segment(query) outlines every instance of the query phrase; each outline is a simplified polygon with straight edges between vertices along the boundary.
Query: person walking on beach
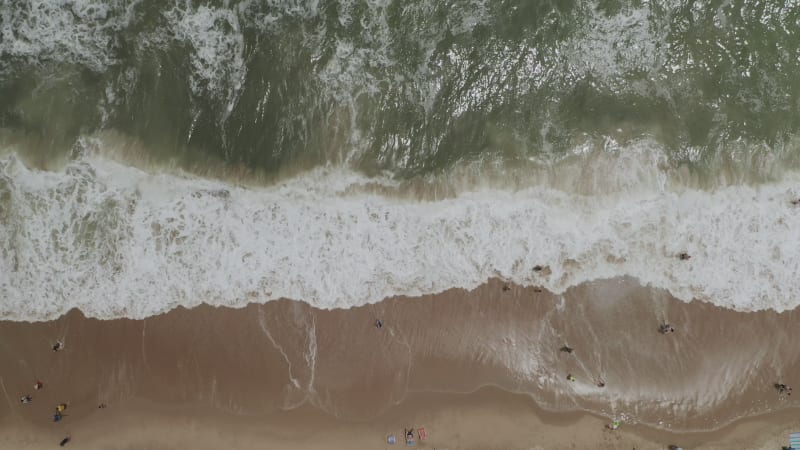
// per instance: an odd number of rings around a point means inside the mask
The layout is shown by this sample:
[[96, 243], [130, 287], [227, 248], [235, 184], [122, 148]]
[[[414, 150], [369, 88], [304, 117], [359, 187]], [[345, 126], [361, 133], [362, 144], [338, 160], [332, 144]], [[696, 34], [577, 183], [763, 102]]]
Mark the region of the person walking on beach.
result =
[[58, 339], [52, 347], [53, 352], [57, 352], [61, 350], [64, 346], [62, 342], [59, 340]]
[[779, 394], [783, 394], [786, 393], [787, 395], [791, 395], [792, 388], [782, 383], [776, 383], [774, 387], [778, 390]]
[[53, 416], [53, 422], [58, 422], [62, 420], [63, 416], [60, 412], [57, 411]]
[[26, 396], [21, 397], [20, 401], [22, 404], [26, 404], [31, 402], [32, 401], [32, 397], [28, 395], [24, 395]]
[[567, 376], [567, 380], [575, 383], [576, 379], [570, 372]]
[[379, 319], [377, 319], [375, 324], [376, 326], [376, 328], [381, 329], [383, 324], [382, 325], [382, 321]]
[[37, 390], [42, 389], [43, 387], [43, 383], [40, 381], [38, 379], [34, 385], [34, 389]]

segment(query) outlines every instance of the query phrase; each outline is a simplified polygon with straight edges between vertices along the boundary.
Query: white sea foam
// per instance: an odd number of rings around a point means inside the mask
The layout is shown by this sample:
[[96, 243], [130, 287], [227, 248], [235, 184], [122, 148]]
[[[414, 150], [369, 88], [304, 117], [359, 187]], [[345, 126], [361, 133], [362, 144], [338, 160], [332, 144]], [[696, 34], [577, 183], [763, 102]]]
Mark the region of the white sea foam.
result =
[[246, 72], [244, 56], [244, 39], [238, 16], [234, 10], [230, 9], [201, 6], [195, 9], [185, 4], [180, 7], [176, 6], [164, 14], [170, 23], [170, 28], [174, 38], [189, 45], [191, 49], [190, 58], [193, 69], [191, 75], [191, 89], [195, 95], [210, 95], [227, 102], [227, 113], [232, 110], [242, 86]]
[[[353, 1], [342, 1], [339, 21], [343, 26], [361, 30], [355, 38], [338, 38], [336, 51], [318, 75], [327, 92], [340, 103], [354, 104], [359, 95], [365, 93], [374, 94], [381, 91], [381, 84], [391, 77], [389, 81], [414, 83], [414, 89], [407, 93], [421, 103], [432, 102], [441, 81], [432, 75], [428, 66], [429, 59], [435, 48], [446, 32], [456, 35], [468, 32], [489, 19], [487, 2], [483, 0], [472, 0], [450, 7], [446, 25], [442, 27], [431, 27], [429, 18], [440, 5], [433, 1], [420, 1], [403, 6], [402, 15], [412, 29], [405, 30], [413, 39], [426, 56], [419, 65], [412, 67], [398, 67], [396, 49], [393, 45], [396, 31], [390, 27], [388, 13], [391, 2], [383, 0], [371, 0], [366, 2], [361, 20], [354, 27], [352, 13]], [[316, 40], [322, 40], [329, 32], [325, 27], [316, 31], [321, 35]], [[390, 68], [394, 69], [391, 74], [374, 75]]]
[[[637, 8], [626, 8], [610, 16], [600, 10], [596, 4], [588, 3], [588, 9], [593, 10], [591, 14], [586, 14], [587, 21], [566, 44], [564, 50], [569, 68], [569, 72], [581, 74], [591, 73], [607, 82], [611, 82], [631, 71], [652, 71], [660, 69], [667, 59], [668, 45], [666, 45], [668, 26], [659, 26], [660, 21], [655, 19], [649, 6]], [[637, 85], [628, 82], [619, 87]]]
[[134, 10], [139, 1], [87, 0], [58, 1], [42, 0], [27, 0], [0, 4], [0, 54], [6, 54], [25, 59], [33, 63], [46, 60], [83, 64], [97, 71], [102, 70], [112, 63], [115, 57], [118, 33], [127, 26], [132, 19]]
[[[759, 187], [731, 186], [713, 192], [651, 188], [584, 196], [538, 186], [514, 192], [487, 188], [441, 201], [417, 202], [370, 194], [357, 187], [377, 182], [343, 170], [317, 170], [272, 188], [242, 189], [219, 182], [167, 174], [151, 174], [96, 156], [87, 156], [57, 172], [30, 170], [13, 156], [2, 159], [0, 182], [0, 317], [15, 320], [48, 320], [76, 306], [89, 316], [143, 318], [181, 305], [189, 307], [205, 302], [215, 305], [243, 306], [247, 302], [284, 298], [301, 299], [321, 308], [344, 308], [378, 301], [388, 296], [435, 293], [453, 287], [473, 288], [492, 277], [502, 277], [524, 285], [541, 285], [557, 293], [584, 281], [628, 275], [687, 300], [698, 298], [738, 310], [789, 309], [800, 304], [800, 283], [795, 282], [800, 265], [800, 208], [790, 205], [790, 197], [800, 195], [798, 178], [788, 174], [784, 181]], [[691, 261], [681, 261], [675, 256], [684, 250], [693, 255]], [[534, 271], [536, 265], [547, 266], [550, 270]]]

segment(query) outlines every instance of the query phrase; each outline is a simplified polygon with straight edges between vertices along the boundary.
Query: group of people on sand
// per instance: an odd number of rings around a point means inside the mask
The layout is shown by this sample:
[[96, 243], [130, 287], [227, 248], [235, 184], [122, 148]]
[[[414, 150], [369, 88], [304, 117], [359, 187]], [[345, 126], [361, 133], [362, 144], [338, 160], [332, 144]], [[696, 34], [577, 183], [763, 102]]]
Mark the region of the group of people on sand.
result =
[[[60, 422], [64, 416], [63, 412], [67, 409], [68, 405], [67, 403], [61, 403], [56, 406], [53, 418], [53, 422]], [[63, 342], [57, 339], [51, 348], [53, 352], [60, 352], [64, 347]], [[28, 394], [21, 397], [20, 402], [23, 404], [27, 404], [33, 402], [33, 397]], [[36, 380], [33, 386], [34, 390], [38, 391], [44, 389], [44, 383], [40, 380]], [[71, 441], [71, 437], [69, 434], [61, 440], [59, 444], [62, 447], [67, 445]]]
[[[774, 387], [778, 391], [779, 395], [785, 395], [790, 396], [793, 388], [783, 383], [775, 383]], [[666, 335], [675, 332], [675, 328], [667, 321], [663, 321], [658, 328], [659, 333]], [[678, 260], [687, 261], [691, 259], [691, 255], [686, 252], [682, 252], [677, 255]], [[616, 420], [610, 425], [606, 425], [606, 429], [617, 430], [621, 424], [620, 420]], [[565, 353], [572, 354], [574, 349], [565, 344], [559, 350]], [[566, 379], [571, 382], [575, 382], [576, 378], [572, 373], [568, 373]], [[605, 382], [601, 379], [596, 379], [596, 385], [601, 388], [605, 386]], [[796, 200], [792, 200], [791, 203], [796, 206], [800, 206], [800, 197]], [[675, 446], [670, 446], [670, 448], [680, 448]]]
[[[669, 322], [663, 321], [659, 326], [658, 331], [662, 334], [674, 333], [675, 329]], [[684, 261], [691, 259], [691, 255], [686, 252], [682, 252], [677, 255], [679, 260]], [[621, 424], [620, 420], [616, 420], [610, 425], [606, 425], [607, 429], [615, 430], [619, 428]], [[574, 349], [565, 344], [558, 350], [565, 353], [572, 354]], [[604, 388], [606, 384], [602, 378], [599, 377], [594, 380], [596, 386], [600, 388]], [[575, 382], [577, 379], [572, 373], [568, 373], [566, 379], [571, 382]]]
[[[64, 412], [68, 408], [69, 404], [67, 403], [60, 403], [55, 407], [55, 411], [52, 418], [53, 422], [60, 422], [65, 416]], [[51, 347], [53, 352], [59, 352], [64, 349], [64, 343], [58, 339]], [[25, 404], [31, 403], [33, 399], [32, 395], [26, 394], [20, 398], [20, 403]], [[71, 440], [71, 435], [67, 434], [58, 444], [62, 447], [66, 446]], [[44, 384], [41, 380], [37, 380], [33, 386], [34, 390], [38, 391], [44, 389]], [[104, 402], [97, 407], [102, 409], [107, 406]]]

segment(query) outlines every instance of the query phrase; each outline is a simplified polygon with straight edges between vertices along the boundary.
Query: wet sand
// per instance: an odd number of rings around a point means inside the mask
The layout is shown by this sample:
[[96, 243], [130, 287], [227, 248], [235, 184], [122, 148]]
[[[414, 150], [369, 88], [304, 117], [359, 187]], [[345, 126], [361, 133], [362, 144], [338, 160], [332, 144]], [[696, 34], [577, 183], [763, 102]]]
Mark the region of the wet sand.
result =
[[[203, 307], [176, 310], [144, 320], [94, 320], [73, 311], [56, 321], [40, 323], [0, 322], [0, 383], [7, 401], [0, 403], [0, 448], [49, 448], [69, 431], [82, 448], [195, 448], [260, 448], [271, 443], [282, 448], [383, 448], [389, 432], [401, 437], [403, 426], [424, 426], [429, 436], [425, 448], [569, 448], [572, 444], [610, 448], [664, 448], [672, 442], [692, 448], [756, 448], [788, 444], [788, 431], [800, 430], [796, 399], [778, 395], [772, 385], [779, 381], [792, 385], [798, 371], [800, 347], [792, 336], [796, 312], [741, 313], [698, 302], [682, 303], [663, 292], [641, 287], [631, 280], [613, 280], [582, 285], [561, 296], [513, 286], [506, 290], [496, 279], [469, 293], [459, 289], [421, 298], [396, 298], [350, 310], [317, 310], [301, 302], [283, 300], [239, 309]], [[51, 422], [52, 410], [60, 402], [69, 402], [68, 416], [58, 423]], [[623, 419], [623, 428], [613, 433], [602, 427], [612, 417]], [[676, 332], [665, 336], [657, 332], [661, 320], [675, 324]], [[65, 341], [65, 349], [54, 354], [49, 347], [56, 338]], [[18, 398], [27, 393], [35, 398], [31, 404], [21, 405]], [[45, 383], [43, 391], [32, 390], [37, 378]], [[571, 355], [557, 350], [566, 344], [575, 349]], [[604, 389], [594, 385], [597, 376], [606, 382]], [[373, 324], [378, 317], [385, 325], [379, 330]], [[567, 372], [577, 377], [575, 382], [566, 381]]]

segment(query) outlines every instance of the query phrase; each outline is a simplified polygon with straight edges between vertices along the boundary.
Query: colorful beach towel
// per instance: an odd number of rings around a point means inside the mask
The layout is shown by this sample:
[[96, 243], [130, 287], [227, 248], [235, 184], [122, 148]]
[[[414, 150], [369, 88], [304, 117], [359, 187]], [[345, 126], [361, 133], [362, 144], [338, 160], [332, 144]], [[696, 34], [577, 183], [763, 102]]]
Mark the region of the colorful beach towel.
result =
[[794, 449], [800, 449], [800, 432], [792, 432], [794, 433], [790, 433], [789, 446]]

